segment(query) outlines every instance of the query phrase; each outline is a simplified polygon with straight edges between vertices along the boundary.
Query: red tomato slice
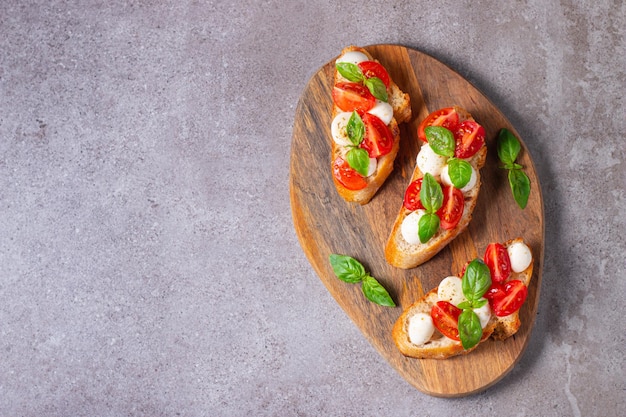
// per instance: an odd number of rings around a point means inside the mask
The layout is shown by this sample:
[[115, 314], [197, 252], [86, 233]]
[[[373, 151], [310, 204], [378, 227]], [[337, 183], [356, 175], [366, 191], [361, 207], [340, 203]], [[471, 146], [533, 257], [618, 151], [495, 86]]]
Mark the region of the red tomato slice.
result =
[[457, 225], [461, 218], [464, 210], [464, 198], [462, 192], [458, 189], [452, 186], [443, 186], [443, 202], [441, 207], [437, 213], [440, 219], [440, 225], [443, 229], [448, 230], [453, 229]]
[[507, 249], [501, 243], [490, 243], [485, 251], [484, 260], [485, 264], [489, 267], [492, 281], [497, 283], [501, 283], [507, 280], [511, 274], [511, 264]]
[[424, 208], [421, 202], [420, 197], [420, 192], [423, 178], [420, 178], [410, 183], [405, 192], [404, 201], [403, 206], [408, 210], [413, 211]]
[[351, 168], [347, 161], [340, 157], [337, 157], [333, 163], [333, 174], [336, 179], [346, 188], [350, 190], [359, 190], [364, 188], [367, 186], [367, 182], [364, 177], [355, 170]]
[[390, 81], [390, 78], [386, 70], [380, 63], [373, 61], [366, 61], [358, 63], [358, 66], [361, 70], [366, 78], [370, 78], [375, 77], [379, 78], [384, 84], [388, 89]]
[[467, 120], [461, 123], [455, 131], [453, 131], [456, 143], [455, 156], [458, 158], [469, 158], [475, 154], [485, 143], [485, 131], [483, 127], [476, 122]]
[[458, 318], [462, 311], [451, 303], [446, 301], [439, 301], [431, 308], [431, 317], [436, 328], [447, 337], [454, 340], [459, 341], [458, 322]]
[[344, 111], [351, 112], [355, 110], [359, 112], [366, 112], [372, 108], [375, 105], [376, 99], [365, 86], [357, 83], [347, 82], [340, 82], [335, 85], [332, 91], [332, 96], [333, 100], [338, 107]]
[[528, 292], [527, 288], [521, 280], [512, 280], [504, 284], [493, 284], [491, 288], [486, 292], [485, 296], [490, 302], [492, 308], [497, 317], [502, 317], [507, 316], [519, 310], [527, 297]]
[[364, 149], [368, 151], [370, 158], [377, 158], [386, 155], [392, 150], [394, 138], [392, 132], [384, 122], [378, 117], [368, 113], [362, 114], [362, 119], [365, 125], [365, 134], [360, 146]]
[[429, 126], [442, 126], [454, 132], [456, 130], [459, 123], [459, 117], [454, 108], [450, 107], [448, 108], [443, 108], [429, 114], [420, 124], [418, 128], [418, 138], [423, 142], [427, 142], [427, 141], [424, 129]]

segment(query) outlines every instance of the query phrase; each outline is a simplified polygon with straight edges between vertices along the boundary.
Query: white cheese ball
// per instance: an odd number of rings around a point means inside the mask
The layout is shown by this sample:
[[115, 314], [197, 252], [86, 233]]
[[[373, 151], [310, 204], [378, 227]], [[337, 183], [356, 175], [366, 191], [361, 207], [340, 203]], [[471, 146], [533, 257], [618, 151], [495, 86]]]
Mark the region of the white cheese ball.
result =
[[420, 152], [417, 154], [416, 162], [419, 169], [422, 173], [429, 173], [435, 177], [436, 179], [440, 177], [442, 169], [446, 164], [448, 159], [447, 157], [436, 154], [429, 145], [430, 144], [426, 143], [421, 146]]
[[408, 327], [408, 336], [411, 343], [417, 345], [421, 345], [427, 342], [433, 335], [435, 329], [431, 315], [424, 313], [417, 313], [409, 318]]
[[462, 279], [456, 276], [450, 276], [443, 279], [440, 283], [438, 287], [438, 299], [441, 301], [447, 301], [456, 306], [462, 302], [467, 300], [466, 299], [462, 291]]
[[401, 233], [405, 241], [411, 244], [416, 244], [420, 243], [419, 234], [418, 236], [419, 228], [419, 220], [426, 212], [425, 210], [419, 209], [412, 212], [406, 216], [401, 225]]
[[506, 248], [511, 262], [511, 267], [512, 271], [518, 273], [523, 271], [527, 269], [530, 265], [532, 261], [532, 256], [531, 252], [529, 248], [525, 243], [521, 242], [515, 242]]

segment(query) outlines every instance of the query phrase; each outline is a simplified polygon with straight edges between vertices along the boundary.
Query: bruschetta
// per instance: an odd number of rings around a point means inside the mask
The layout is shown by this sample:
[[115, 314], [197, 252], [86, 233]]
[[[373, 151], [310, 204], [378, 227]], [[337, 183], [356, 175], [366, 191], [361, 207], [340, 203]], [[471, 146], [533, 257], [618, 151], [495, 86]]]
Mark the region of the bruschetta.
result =
[[517, 332], [520, 326], [519, 311], [527, 296], [533, 269], [533, 260], [531, 250], [520, 237], [503, 244], [493, 243], [488, 246], [483, 259], [476, 259], [468, 263], [461, 274], [444, 278], [437, 287], [433, 289], [403, 311], [392, 329], [393, 340], [402, 354], [408, 357], [421, 358], [443, 359], [470, 352], [490, 337], [496, 340], [504, 340]]
[[487, 153], [484, 128], [474, 120], [470, 113], [460, 107], [456, 106], [438, 110], [432, 113], [419, 124], [418, 137], [421, 145], [413, 173], [405, 192], [403, 203], [393, 225], [385, 247], [385, 256], [388, 263], [398, 268], [407, 269], [413, 268], [431, 259], [468, 226], [477, 200], [481, 184], [480, 170], [484, 165]]
[[331, 163], [332, 178], [339, 195], [349, 202], [355, 202], [363, 205], [369, 202], [393, 170], [394, 162], [399, 149], [400, 135], [399, 123], [408, 122], [412, 115], [409, 95], [401, 90], [390, 76], [388, 71], [364, 48], [350, 46], [343, 49], [340, 56], [335, 60], [335, 74], [332, 92], [333, 107], [330, 127], [332, 140]]

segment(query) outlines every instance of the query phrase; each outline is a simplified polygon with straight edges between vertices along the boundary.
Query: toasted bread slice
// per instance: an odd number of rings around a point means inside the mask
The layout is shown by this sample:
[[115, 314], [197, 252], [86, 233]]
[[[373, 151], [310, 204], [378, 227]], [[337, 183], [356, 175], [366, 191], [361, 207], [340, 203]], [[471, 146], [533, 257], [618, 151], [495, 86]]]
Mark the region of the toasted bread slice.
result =
[[[519, 310], [507, 316], [499, 317], [492, 313], [487, 325], [483, 329], [482, 341], [470, 349], [465, 350], [459, 342], [445, 336], [436, 329], [429, 340], [421, 344], [412, 343], [409, 336], [409, 322], [418, 313], [430, 314], [433, 306], [438, 302], [438, 286], [430, 291], [406, 309], [403, 312], [396, 322], [392, 330], [392, 336], [396, 345], [403, 355], [416, 358], [444, 359], [455, 356], [468, 353], [475, 349], [484, 341], [491, 337], [497, 340], [503, 340], [515, 334], [518, 330], [521, 324], [519, 317]], [[528, 286], [532, 276], [533, 262], [522, 272], [513, 272], [508, 280], [518, 279]], [[508, 247], [516, 242], [524, 242], [521, 238], [508, 241], [504, 246]]]
[[[393, 107], [393, 117], [391, 121], [388, 125], [393, 137], [393, 145], [391, 151], [387, 154], [381, 157], [377, 158], [377, 165], [376, 170], [372, 175], [365, 178], [367, 185], [363, 188], [356, 190], [349, 189], [345, 186], [332, 174], [333, 181], [340, 196], [349, 202], [355, 202], [362, 205], [367, 204], [382, 185], [393, 170], [394, 162], [399, 150], [400, 138], [400, 130], [397, 123], [409, 122], [412, 116], [412, 112], [409, 95], [403, 92], [393, 80], [390, 75], [389, 86], [387, 90], [388, 96], [388, 103]], [[335, 160], [339, 157], [345, 157], [346, 148], [336, 144], [331, 138], [332, 147], [331, 154], [331, 171], [332, 173]], [[355, 46], [350, 46], [343, 49], [340, 57], [349, 52], [360, 52], [366, 55], [369, 60], [378, 62], [370, 53], [363, 48]], [[333, 102], [332, 119], [343, 111]], [[336, 69], [335, 72], [335, 84], [341, 81], [346, 81]]]
[[[432, 238], [427, 243], [408, 243], [401, 234], [401, 227], [404, 220], [411, 212], [402, 206], [397, 216], [386, 244], [385, 251], [385, 256], [388, 263], [398, 268], [407, 269], [413, 268], [431, 259], [466, 228], [470, 222], [474, 208], [476, 204], [481, 184], [480, 170], [485, 164], [487, 149], [484, 144], [477, 153], [467, 160], [473, 167], [477, 176], [476, 185], [470, 190], [464, 194], [464, 207], [461, 219], [453, 229], [447, 230], [440, 228]], [[470, 114], [462, 108], [455, 106], [456, 111], [461, 121], [466, 120], [474, 120]], [[411, 178], [408, 184], [424, 176], [416, 164]]]

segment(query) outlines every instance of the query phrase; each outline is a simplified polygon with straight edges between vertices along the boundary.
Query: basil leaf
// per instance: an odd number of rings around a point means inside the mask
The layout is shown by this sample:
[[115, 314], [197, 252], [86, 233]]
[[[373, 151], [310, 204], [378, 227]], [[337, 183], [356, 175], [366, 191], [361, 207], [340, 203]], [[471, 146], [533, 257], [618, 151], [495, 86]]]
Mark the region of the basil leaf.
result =
[[432, 213], [437, 212], [443, 203], [443, 192], [441, 186], [430, 173], [426, 173], [423, 178], [420, 193], [420, 200], [427, 212]]
[[524, 172], [519, 169], [509, 170], [508, 178], [511, 189], [515, 200], [520, 208], [524, 209], [527, 204], [530, 192], [530, 181], [528, 177]]
[[509, 165], [514, 163], [520, 151], [521, 146], [517, 138], [507, 129], [503, 127], [499, 133], [497, 148], [498, 157], [505, 165]]
[[418, 235], [421, 243], [425, 243], [432, 238], [439, 228], [440, 223], [440, 219], [436, 214], [432, 213], [427, 213], [422, 216], [419, 221], [418, 226]]
[[367, 299], [373, 302], [382, 306], [395, 307], [396, 305], [385, 288], [374, 278], [368, 275], [366, 275], [363, 280], [362, 285], [362, 290]]
[[474, 311], [470, 309], [465, 309], [459, 316], [458, 323], [459, 337], [463, 347], [466, 350], [471, 348], [477, 345], [482, 337], [482, 329], [479, 318]]
[[473, 304], [473, 308], [480, 308], [484, 306], [488, 301], [486, 298], [480, 298], [480, 299], [474, 302]]
[[362, 281], [366, 274], [363, 265], [353, 258], [345, 255], [331, 254], [329, 257], [330, 263], [335, 274], [342, 281], [349, 283], [357, 283]]
[[337, 70], [342, 76], [350, 81], [355, 82], [361, 82], [364, 80], [364, 76], [360, 68], [355, 64], [347, 62], [343, 62], [341, 63], [336, 63], [335, 66]]
[[451, 131], [441, 126], [428, 126], [424, 130], [428, 143], [433, 151], [438, 155], [452, 157], [454, 154], [456, 143], [453, 135]]
[[354, 110], [346, 126], [346, 129], [349, 140], [357, 147], [362, 141], [364, 136], [365, 130], [365, 126], [363, 121], [359, 114]]
[[448, 172], [450, 179], [452, 183], [456, 188], [460, 189], [467, 185], [471, 178], [472, 172], [472, 166], [466, 161], [461, 159], [455, 158], [451, 158], [448, 162]]
[[463, 301], [457, 305], [458, 308], [463, 310], [466, 309], [471, 309], [472, 307], [472, 303], [469, 301]]
[[482, 297], [490, 287], [492, 282], [489, 269], [483, 261], [477, 258], [469, 263], [462, 278], [462, 290], [464, 295], [474, 308], [474, 303]]
[[346, 159], [351, 168], [355, 169], [359, 173], [365, 177], [366, 177], [368, 173], [369, 163], [369, 156], [368, 152], [364, 149], [360, 148], [351, 148], [346, 155]]
[[367, 87], [374, 97], [382, 101], [387, 102], [388, 100], [387, 88], [386, 87], [382, 80], [377, 77], [372, 77], [366, 79], [364, 83], [366, 87]]

